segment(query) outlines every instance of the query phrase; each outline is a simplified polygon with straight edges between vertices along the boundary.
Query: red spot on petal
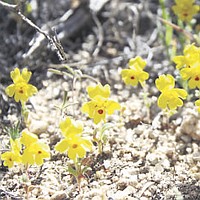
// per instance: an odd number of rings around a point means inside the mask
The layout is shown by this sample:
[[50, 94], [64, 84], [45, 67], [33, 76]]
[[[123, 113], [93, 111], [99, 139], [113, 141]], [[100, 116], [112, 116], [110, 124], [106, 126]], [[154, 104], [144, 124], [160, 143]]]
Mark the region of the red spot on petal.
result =
[[195, 78], [195, 81], [199, 81], [200, 79], [197, 75]]
[[98, 111], [99, 114], [103, 114], [104, 111], [101, 109], [99, 110]]

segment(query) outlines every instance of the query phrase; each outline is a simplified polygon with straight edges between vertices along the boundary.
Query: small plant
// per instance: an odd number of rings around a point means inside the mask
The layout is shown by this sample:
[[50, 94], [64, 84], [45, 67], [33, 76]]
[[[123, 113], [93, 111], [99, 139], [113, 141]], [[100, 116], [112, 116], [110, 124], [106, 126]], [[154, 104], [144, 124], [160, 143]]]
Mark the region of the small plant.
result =
[[[40, 166], [44, 163], [44, 159], [50, 158], [50, 149], [48, 145], [42, 142], [38, 138], [38, 136], [32, 133], [28, 129], [24, 129], [21, 133], [19, 129], [20, 125], [18, 121], [17, 125], [10, 128], [5, 128], [6, 132], [8, 132], [10, 137], [10, 151], [1, 154], [1, 158], [4, 162], [3, 161], [4, 166], [8, 166], [8, 168], [12, 168], [16, 164], [21, 165], [22, 163], [25, 167], [25, 172], [26, 176], [23, 176], [23, 181], [25, 185], [25, 189], [27, 196], [27, 200], [29, 197], [29, 188], [32, 187], [29, 182], [28, 169], [30, 165], [36, 165]], [[26, 107], [26, 103], [31, 96], [37, 93], [37, 88], [34, 86], [28, 83], [31, 77], [31, 72], [24, 68], [20, 74], [20, 69], [16, 68], [10, 73], [11, 79], [12, 79], [14, 83], [8, 86], [5, 91], [9, 97], [14, 97], [15, 102], [20, 102], [22, 107], [22, 116], [23, 114], [25, 124], [28, 125], [28, 115], [29, 111]]]
[[113, 100], [109, 98], [110, 94], [110, 87], [107, 83], [104, 87], [100, 83], [94, 86], [88, 86], [87, 89], [88, 94], [91, 100], [91, 101], [84, 103], [81, 109], [83, 113], [88, 113], [89, 117], [93, 119], [95, 124], [99, 124], [101, 122], [105, 123], [100, 125], [100, 127], [95, 129], [94, 135], [93, 137], [95, 142], [97, 142], [99, 148], [99, 153], [101, 154], [103, 150], [103, 146], [106, 142], [107, 141], [106, 137], [105, 132], [108, 128], [106, 128], [108, 124], [106, 122], [106, 117], [107, 115], [111, 115], [113, 114], [115, 110], [120, 110], [121, 107], [120, 104]]
[[89, 169], [87, 166], [82, 166], [83, 162], [82, 161], [83, 159], [86, 155], [86, 151], [91, 151], [93, 146], [91, 141], [89, 139], [82, 136], [83, 128], [82, 124], [78, 122], [73, 121], [70, 117], [66, 117], [66, 119], [65, 120], [60, 122], [60, 129], [64, 138], [60, 142], [56, 144], [55, 149], [61, 153], [67, 152], [68, 157], [73, 161], [74, 166], [69, 165], [68, 170], [72, 175], [74, 175], [77, 181], [80, 190], [80, 186], [81, 180], [84, 176], [85, 172]]
[[172, 114], [177, 108], [177, 107], [181, 107], [183, 105], [183, 101], [180, 99], [184, 99], [187, 97], [187, 93], [184, 89], [174, 88], [175, 86], [175, 80], [173, 76], [169, 74], [165, 75], [162, 75], [157, 78], [155, 82], [157, 88], [161, 93], [158, 99], [158, 105], [159, 107], [167, 112], [172, 110]]
[[128, 64], [130, 69], [123, 69], [121, 72], [122, 78], [126, 85], [130, 85], [134, 86], [138, 85], [139, 82], [143, 88], [145, 85], [145, 81], [149, 78], [149, 74], [142, 69], [144, 69], [146, 65], [146, 61], [144, 61], [141, 57], [137, 56], [136, 58], [130, 59]]
[[[72, 79], [72, 84], [71, 91], [65, 91], [62, 105], [57, 107], [60, 111], [59, 116], [62, 120], [68, 107], [81, 103], [74, 100], [76, 82], [86, 78], [98, 83], [93, 86], [88, 86], [86, 90], [88, 94], [89, 100], [83, 103], [81, 108], [81, 112], [87, 115], [89, 119], [94, 122], [93, 127], [94, 132], [88, 137], [85, 135], [82, 123], [67, 116], [59, 124], [59, 129], [62, 135], [62, 139], [56, 144], [54, 149], [58, 152], [67, 154], [68, 160], [68, 172], [75, 177], [79, 190], [81, 189], [81, 183], [82, 179], [86, 178], [87, 172], [91, 167], [87, 165], [90, 158], [89, 153], [93, 151], [94, 143], [98, 145], [98, 153], [102, 154], [105, 149], [105, 145], [108, 140], [108, 133], [106, 132], [117, 125], [112, 120], [108, 120], [108, 116], [113, 115], [116, 110], [121, 112], [120, 121], [120, 126], [126, 126], [123, 114], [125, 110], [118, 102], [111, 98], [111, 88], [109, 84], [103, 85], [94, 78], [68, 66], [61, 64], [60, 67], [63, 67], [66, 71], [55, 69], [50, 69], [51, 72], [61, 75], [66, 75]], [[176, 0], [171, 10], [165, 6], [165, 0], [159, 0], [162, 11], [162, 18], [158, 19], [165, 23], [164, 44], [168, 52], [170, 60], [174, 62], [180, 75], [180, 82], [183, 89], [176, 87], [176, 83], [179, 79], [175, 79], [171, 74], [161, 74], [155, 81], [155, 85], [159, 92], [160, 92], [157, 101], [158, 106], [169, 122], [169, 117], [173, 115], [178, 109], [184, 105], [184, 99], [191, 100], [187, 97], [191, 95], [192, 90], [195, 90], [195, 105], [200, 113], [200, 47], [198, 47], [199, 35], [194, 33], [193, 26], [195, 23], [194, 16], [200, 11], [200, 7], [194, 3], [194, 0]], [[26, 105], [30, 97], [37, 93], [37, 88], [29, 83], [32, 74], [26, 67], [20, 72], [19, 68], [16, 68], [9, 74], [13, 82], [4, 90], [9, 97], [13, 97], [15, 101], [20, 103], [22, 112], [21, 113], [26, 127], [21, 131], [20, 121], [9, 128], [4, 128], [9, 135], [9, 142], [10, 146], [8, 151], [3, 150], [0, 157], [4, 165], [10, 169], [15, 166], [20, 167], [22, 173], [23, 185], [25, 185], [25, 190], [28, 200], [29, 196], [29, 191], [32, 186], [30, 177], [29, 170], [32, 165], [41, 166], [44, 164], [45, 160], [50, 158], [51, 154], [49, 145], [45, 143], [36, 135], [29, 130], [29, 111]], [[151, 102], [149, 98], [148, 87], [148, 80], [151, 74], [144, 70], [147, 63], [142, 57], [137, 56], [127, 61], [128, 68], [122, 69], [120, 75], [126, 86], [137, 87], [142, 87], [143, 91], [143, 101], [148, 110], [146, 116], [150, 121], [150, 108]], [[175, 55], [179, 47], [183, 48], [183, 55]], [[173, 11], [178, 18], [172, 19], [170, 11]], [[174, 36], [174, 29], [178, 34]], [[133, 126], [138, 123], [133, 122]], [[197, 44], [193, 43], [195, 40]]]
[[12, 81], [13, 79], [13, 84], [9, 85], [6, 89], [5, 91], [8, 96], [10, 97], [14, 97], [14, 99], [16, 102], [20, 102], [22, 107], [22, 114], [24, 118], [25, 123], [27, 123], [28, 115], [28, 111], [25, 104], [31, 96], [32, 96], [37, 93], [37, 88], [34, 86], [28, 83], [31, 77], [31, 72], [26, 69], [28, 68], [24, 68], [20, 74], [20, 72], [19, 68], [15, 68], [10, 74]]
[[108, 84], [104, 86], [100, 85], [102, 84], [100, 83], [95, 86], [88, 86], [87, 89], [88, 94], [91, 100], [91, 101], [84, 103], [81, 109], [83, 113], [88, 113], [89, 117], [93, 119], [95, 124], [97, 124], [102, 121], [106, 122], [106, 115], [111, 115], [113, 114], [115, 110], [119, 110], [120, 108], [120, 107], [119, 103], [118, 103], [113, 100], [109, 99], [110, 93], [110, 87]]

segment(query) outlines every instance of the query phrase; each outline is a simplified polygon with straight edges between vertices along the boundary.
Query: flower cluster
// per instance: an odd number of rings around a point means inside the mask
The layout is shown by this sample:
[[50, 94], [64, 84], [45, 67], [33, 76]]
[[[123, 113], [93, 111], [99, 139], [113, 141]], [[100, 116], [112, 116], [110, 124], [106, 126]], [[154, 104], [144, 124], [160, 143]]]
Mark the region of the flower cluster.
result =
[[187, 92], [183, 89], [174, 88], [175, 86], [175, 82], [174, 77], [168, 74], [166, 75], [162, 75], [157, 78], [155, 82], [156, 84], [157, 89], [161, 92], [161, 94], [158, 99], [158, 105], [161, 109], [165, 109], [174, 110], [183, 105], [183, 101], [180, 99], [185, 99], [187, 96]]
[[[50, 158], [50, 151], [49, 146], [42, 142], [38, 139], [37, 135], [33, 134], [26, 129], [22, 131], [21, 136], [21, 137], [14, 140], [10, 138], [11, 150], [2, 154], [1, 153], [1, 158], [4, 162], [4, 165], [9, 167], [9, 168], [13, 167], [14, 163], [22, 163], [26, 165], [28, 164], [33, 165], [35, 164], [39, 166], [43, 164], [45, 158]], [[21, 146], [23, 145], [24, 147]]]
[[66, 119], [60, 123], [60, 129], [64, 137], [55, 147], [56, 150], [62, 153], [67, 151], [68, 157], [74, 161], [75, 162], [79, 159], [77, 158], [81, 158], [85, 157], [86, 153], [86, 151], [88, 151], [92, 150], [92, 144], [90, 140], [82, 136], [83, 128], [82, 124], [79, 123], [74, 121], [69, 117], [66, 117]]
[[10, 74], [12, 81], [13, 79], [13, 84], [9, 85], [6, 89], [6, 93], [9, 97], [13, 97], [14, 96], [15, 101], [18, 102], [24, 103], [28, 101], [28, 98], [35, 94], [37, 92], [37, 88], [34, 86], [30, 84], [28, 84], [29, 80], [30, 80], [31, 76], [32, 73], [25, 68], [22, 71], [22, 73], [19, 72], [21, 71], [17, 68], [15, 68]]
[[190, 22], [194, 15], [196, 15], [199, 11], [200, 10], [198, 5], [194, 5], [195, 0], [175, 0], [176, 5], [172, 6], [172, 9], [176, 15], [177, 15], [179, 19], [183, 21]]
[[128, 64], [130, 69], [122, 69], [121, 74], [122, 78], [126, 85], [129, 85], [136, 86], [139, 82], [143, 87], [145, 82], [149, 77], [149, 74], [142, 69], [144, 69], [146, 65], [146, 61], [145, 61], [139, 56], [136, 57], [131, 59], [130, 59]]
[[187, 45], [184, 49], [183, 55], [179, 56], [175, 56], [173, 59], [176, 65], [176, 67], [180, 72], [180, 74], [183, 80], [188, 80], [188, 85], [190, 89], [199, 88], [200, 90], [200, 48], [195, 46], [194, 44], [190, 44], [192, 45]]
[[[189, 44], [191, 45], [187, 45], [184, 49], [183, 54], [184, 55], [176, 56], [173, 58], [174, 63], [175, 61], [176, 67], [180, 72], [182, 79], [188, 81], [188, 86], [190, 89], [194, 89], [196, 88], [200, 89], [200, 48], [195, 46], [194, 44]], [[195, 105], [199, 107], [200, 105], [200, 100], [195, 101]], [[197, 110], [200, 111], [200, 109]]]
[[87, 89], [88, 94], [91, 100], [91, 101], [84, 103], [81, 109], [83, 113], [88, 113], [89, 117], [93, 119], [94, 119], [94, 123], [97, 124], [103, 120], [104, 122], [106, 119], [106, 114], [111, 115], [113, 114], [115, 110], [119, 110], [120, 108], [120, 104], [114, 101], [109, 99], [110, 93], [110, 87], [107, 83], [105, 86], [100, 85], [102, 84], [100, 83], [95, 86], [88, 86]]

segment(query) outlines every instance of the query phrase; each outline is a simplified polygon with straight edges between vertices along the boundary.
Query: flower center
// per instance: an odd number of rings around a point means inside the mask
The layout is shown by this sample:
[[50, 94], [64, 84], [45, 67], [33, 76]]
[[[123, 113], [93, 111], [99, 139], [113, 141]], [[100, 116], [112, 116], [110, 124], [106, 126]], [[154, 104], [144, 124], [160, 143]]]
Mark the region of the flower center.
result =
[[9, 161], [12, 162], [12, 158], [9, 158]]
[[133, 76], [129, 77], [133, 80], [136, 78]]
[[188, 13], [183, 13], [183, 16], [186, 17], [188, 16]]
[[20, 87], [19, 92], [19, 93], [23, 94], [24, 92], [22, 87]]
[[99, 114], [103, 114], [103, 110], [101, 109], [99, 109], [98, 112]]
[[78, 145], [77, 144], [73, 144], [72, 147], [73, 149], [74, 147], [74, 149], [78, 147]]
[[195, 81], [199, 81], [200, 79], [197, 75], [195, 78]]
[[42, 152], [43, 151], [38, 151], [38, 154], [41, 154]]

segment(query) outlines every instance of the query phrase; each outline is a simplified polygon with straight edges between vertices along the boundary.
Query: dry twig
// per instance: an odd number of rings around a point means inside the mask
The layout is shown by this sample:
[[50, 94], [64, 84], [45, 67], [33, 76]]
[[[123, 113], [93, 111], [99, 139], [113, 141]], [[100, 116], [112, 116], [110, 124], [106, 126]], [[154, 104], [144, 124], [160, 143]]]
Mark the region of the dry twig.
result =
[[13, 4], [9, 4], [4, 2], [0, 0], [0, 6], [1, 6], [6, 9], [15, 13], [25, 22], [33, 28], [38, 32], [44, 35], [44, 37], [48, 40], [50, 44], [56, 52], [60, 60], [62, 61], [66, 60], [65, 52], [64, 51], [62, 46], [60, 42], [57, 38], [56, 36], [51, 36], [40, 28], [24, 15], [21, 12], [21, 3], [17, 4], [18, 5]]

